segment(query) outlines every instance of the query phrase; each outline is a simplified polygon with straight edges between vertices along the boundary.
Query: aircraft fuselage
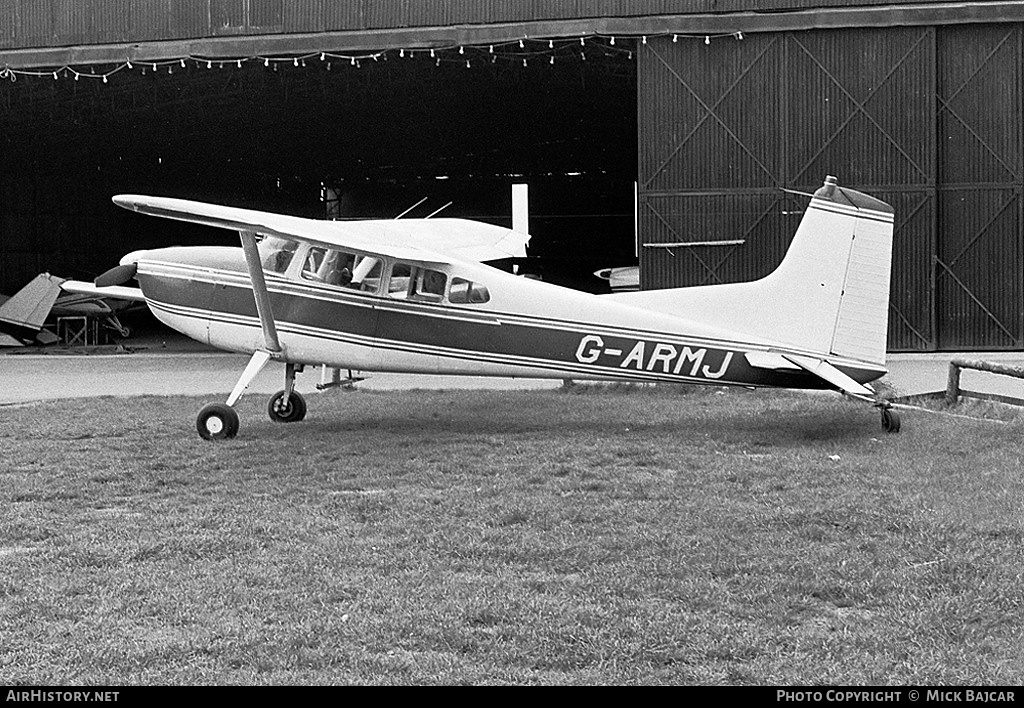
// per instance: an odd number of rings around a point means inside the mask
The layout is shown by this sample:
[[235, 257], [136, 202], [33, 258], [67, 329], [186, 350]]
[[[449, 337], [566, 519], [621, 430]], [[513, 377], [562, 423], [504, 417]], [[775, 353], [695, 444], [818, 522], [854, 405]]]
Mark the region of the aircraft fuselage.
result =
[[[410, 284], [419, 277], [416, 265], [405, 269], [398, 260], [379, 258], [379, 278], [362, 289], [315, 281], [303, 269], [313, 247], [299, 244], [288, 268], [264, 272], [281, 346], [279, 357], [289, 362], [370, 371], [590, 380], [691, 383], [756, 387], [823, 388], [827, 385], [819, 378], [795, 367], [769, 368], [751, 365], [752, 357], [790, 351], [770, 343], [744, 341], [743, 336], [701, 325], [699, 313], [682, 313], [677, 317], [618, 302], [614, 297], [587, 294], [515, 276], [481, 264], [463, 261], [435, 266], [445, 284], [443, 292], [421, 297]], [[195, 339], [225, 350], [253, 353], [266, 347], [243, 252], [241, 248], [177, 247], [132, 254], [138, 265], [137, 279], [150, 308], [163, 323]], [[832, 360], [836, 367], [861, 384], [885, 374], [882, 367], [852, 360]], [[467, 299], [461, 286], [476, 294]]]

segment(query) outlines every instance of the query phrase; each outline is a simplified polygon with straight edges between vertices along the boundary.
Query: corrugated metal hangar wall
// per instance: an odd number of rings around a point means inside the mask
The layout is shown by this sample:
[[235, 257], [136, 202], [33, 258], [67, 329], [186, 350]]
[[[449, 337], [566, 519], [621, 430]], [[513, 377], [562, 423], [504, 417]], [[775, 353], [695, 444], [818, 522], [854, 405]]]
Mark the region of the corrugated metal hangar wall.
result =
[[[919, 4], [889, 0], [7, 0], [0, 4], [0, 47], [54, 47], [77, 43], [147, 42], [218, 36], [370, 30], [391, 31], [402, 28], [455, 28], [468, 38], [474, 34], [474, 27], [511, 23], [525, 25], [552, 21], [584, 21], [579, 27], [595, 27], [593, 20], [611, 20], [712, 13], [795, 11], [821, 8], [878, 7]], [[518, 32], [514, 36], [541, 36], [537, 31]], [[578, 27], [571, 27], [569, 34], [578, 34]]]
[[[744, 34], [744, 40], [720, 39], [707, 44], [654, 38], [639, 47], [639, 175], [641, 274], [644, 288], [727, 282], [764, 276], [780, 261], [806, 200], [781, 191], [780, 187], [812, 192], [828, 174], [894, 204], [897, 223], [890, 316], [890, 348], [900, 350], [1020, 348], [1024, 342], [1021, 114], [1021, 25], [998, 24]], [[744, 244], [665, 247], [676, 243], [739, 240]]]
[[[525, 38], [592, 38], [632, 49], [637, 105], [635, 164], [617, 167], [617, 177], [636, 177], [639, 190], [639, 254], [644, 288], [734, 281], [764, 275], [780, 261], [807, 199], [782, 190], [813, 191], [827, 174], [893, 203], [897, 212], [897, 238], [890, 317], [890, 349], [914, 351], [1024, 348], [1024, 223], [1022, 125], [1022, 10], [1019, 3], [904, 2], [897, 0], [573, 0], [456, 0], [294, 0], [14, 0], [0, 4], [0, 70], [78, 67], [86, 76], [127, 60], [161, 62], [161, 72], [181, 58], [198, 65], [213, 60], [334, 51], [476, 47]], [[21, 172], [0, 174], [8, 201], [0, 215], [0, 254], [25, 249], [24, 230], [32, 211], [42, 207], [48, 228], [37, 234], [36, 260], [48, 263], [48, 250], [82, 248], [79, 229], [122, 231], [124, 225], [99, 208], [83, 211], [64, 193], [47, 194], [47, 177], [65, 168], [67, 183], [88, 177], [74, 162], [84, 140], [117, 140], [118, 131], [140, 132], [130, 116], [152, 117], [165, 108], [160, 92], [180, 93], [198, 119], [208, 99], [222, 112], [244, 110], [251, 126], [270, 82], [243, 70], [235, 80], [219, 82], [206, 78], [175, 86], [138, 88], [141, 77], [111, 78], [112, 91], [36, 87], [28, 92], [0, 91], [0, 127]], [[273, 104], [332, 90], [321, 75], [316, 85], [293, 76], [270, 97]], [[48, 134], [64, 133], [50, 154], [36, 153], [31, 125], [37, 121]], [[129, 171], [123, 164], [98, 163], [83, 195], [92, 198], [108, 188], [97, 169]], [[580, 153], [618, 134], [605, 127], [578, 136]], [[376, 76], [395, 83], [395, 72], [364, 73], [365, 96], [380, 94]], [[269, 119], [258, 124], [265, 145], [279, 124]], [[138, 153], [148, 142], [137, 134], [124, 145]], [[551, 81], [534, 69], [513, 81]], [[738, 240], [743, 244], [692, 246], [677, 243]], [[410, 74], [397, 83], [414, 92], [417, 80]], [[224, 124], [217, 139], [238, 139]], [[188, 127], [194, 137], [203, 134], [202, 121]], [[586, 91], [601, 92], [600, 81], [589, 80]], [[210, 171], [210, 154], [194, 156]]]

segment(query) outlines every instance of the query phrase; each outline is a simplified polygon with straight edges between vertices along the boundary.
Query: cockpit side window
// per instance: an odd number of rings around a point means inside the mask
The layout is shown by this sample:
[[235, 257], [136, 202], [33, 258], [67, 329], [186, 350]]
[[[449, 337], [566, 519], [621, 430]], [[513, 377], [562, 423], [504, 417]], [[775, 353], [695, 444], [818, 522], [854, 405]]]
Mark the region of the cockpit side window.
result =
[[305, 279], [334, 286], [345, 287], [351, 287], [356, 256], [351, 253], [334, 249], [328, 249], [320, 247], [311, 247], [307, 252], [300, 274]]
[[439, 271], [427, 268], [416, 268], [413, 286], [410, 295], [415, 299], [431, 302], [439, 302], [443, 299], [447, 282], [447, 275]]
[[266, 236], [259, 239], [257, 247], [264, 270], [268, 272], [282, 274], [287, 270], [298, 247], [298, 243], [289, 239], [273, 236]]
[[441, 302], [445, 295], [448, 277], [444, 272], [421, 266], [398, 262], [392, 264], [388, 286], [388, 296], [397, 299], [407, 299], [425, 302]]

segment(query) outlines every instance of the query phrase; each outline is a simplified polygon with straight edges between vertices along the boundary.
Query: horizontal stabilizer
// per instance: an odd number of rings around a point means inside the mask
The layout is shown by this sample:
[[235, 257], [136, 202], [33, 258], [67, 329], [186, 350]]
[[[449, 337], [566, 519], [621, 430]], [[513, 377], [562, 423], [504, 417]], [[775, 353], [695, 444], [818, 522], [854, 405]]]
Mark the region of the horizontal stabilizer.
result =
[[783, 354], [784, 358], [792, 363], [824, 380], [844, 393], [874, 398], [874, 391], [870, 388], [859, 383], [825, 360], [813, 357], [791, 354]]
[[802, 367], [794, 363], [781, 354], [775, 352], [756, 351], [745, 353], [745, 357], [751, 366], [757, 368], [773, 370], [801, 370]]

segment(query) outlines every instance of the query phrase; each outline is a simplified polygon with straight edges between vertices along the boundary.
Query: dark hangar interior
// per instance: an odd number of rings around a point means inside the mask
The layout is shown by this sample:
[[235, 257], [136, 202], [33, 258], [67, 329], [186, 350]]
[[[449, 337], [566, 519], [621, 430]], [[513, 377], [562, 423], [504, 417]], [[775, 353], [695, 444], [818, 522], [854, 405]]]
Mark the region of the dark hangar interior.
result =
[[636, 263], [642, 289], [731, 282], [764, 276], [781, 260], [810, 192], [827, 176], [893, 204], [897, 215], [888, 347], [896, 351], [1020, 350], [1024, 344], [1024, 10], [1019, 2], [907, 2], [900, 0], [547, 0], [519, 1], [285, 0], [13, 0], [0, 6], [0, 292], [11, 293], [42, 271], [83, 280], [103, 271], [130, 250], [174, 243], [236, 243], [232, 235], [128, 214], [111, 205], [110, 196], [124, 192], [177, 196], [317, 217], [359, 218], [440, 213], [511, 225], [511, 184], [530, 185], [530, 268], [551, 282], [596, 292], [607, 287], [592, 271]]
[[[354, 62], [338, 55], [252, 58], [241, 61], [193, 61], [139, 63], [99, 80], [57, 71], [58, 78], [25, 75], [2, 87], [4, 169], [0, 178], [4, 242], [3, 289], [12, 289], [45, 269], [65, 277], [88, 278], [106, 269], [127, 251], [170, 243], [235, 243], [232, 234], [135, 216], [113, 207], [109, 197], [119, 193], [143, 193], [195, 199], [321, 218], [392, 218], [426, 198], [409, 215], [422, 217], [443, 208], [442, 214], [511, 226], [511, 184], [530, 184], [531, 228], [536, 237], [529, 252], [541, 273], [575, 287], [601, 287], [591, 270], [634, 262], [633, 194], [636, 166], [635, 71], [629, 53], [595, 45], [556, 53], [519, 48], [517, 44], [470, 56], [449, 51], [440, 62], [428, 52], [375, 52]], [[92, 74], [110, 67], [75, 67]]]

